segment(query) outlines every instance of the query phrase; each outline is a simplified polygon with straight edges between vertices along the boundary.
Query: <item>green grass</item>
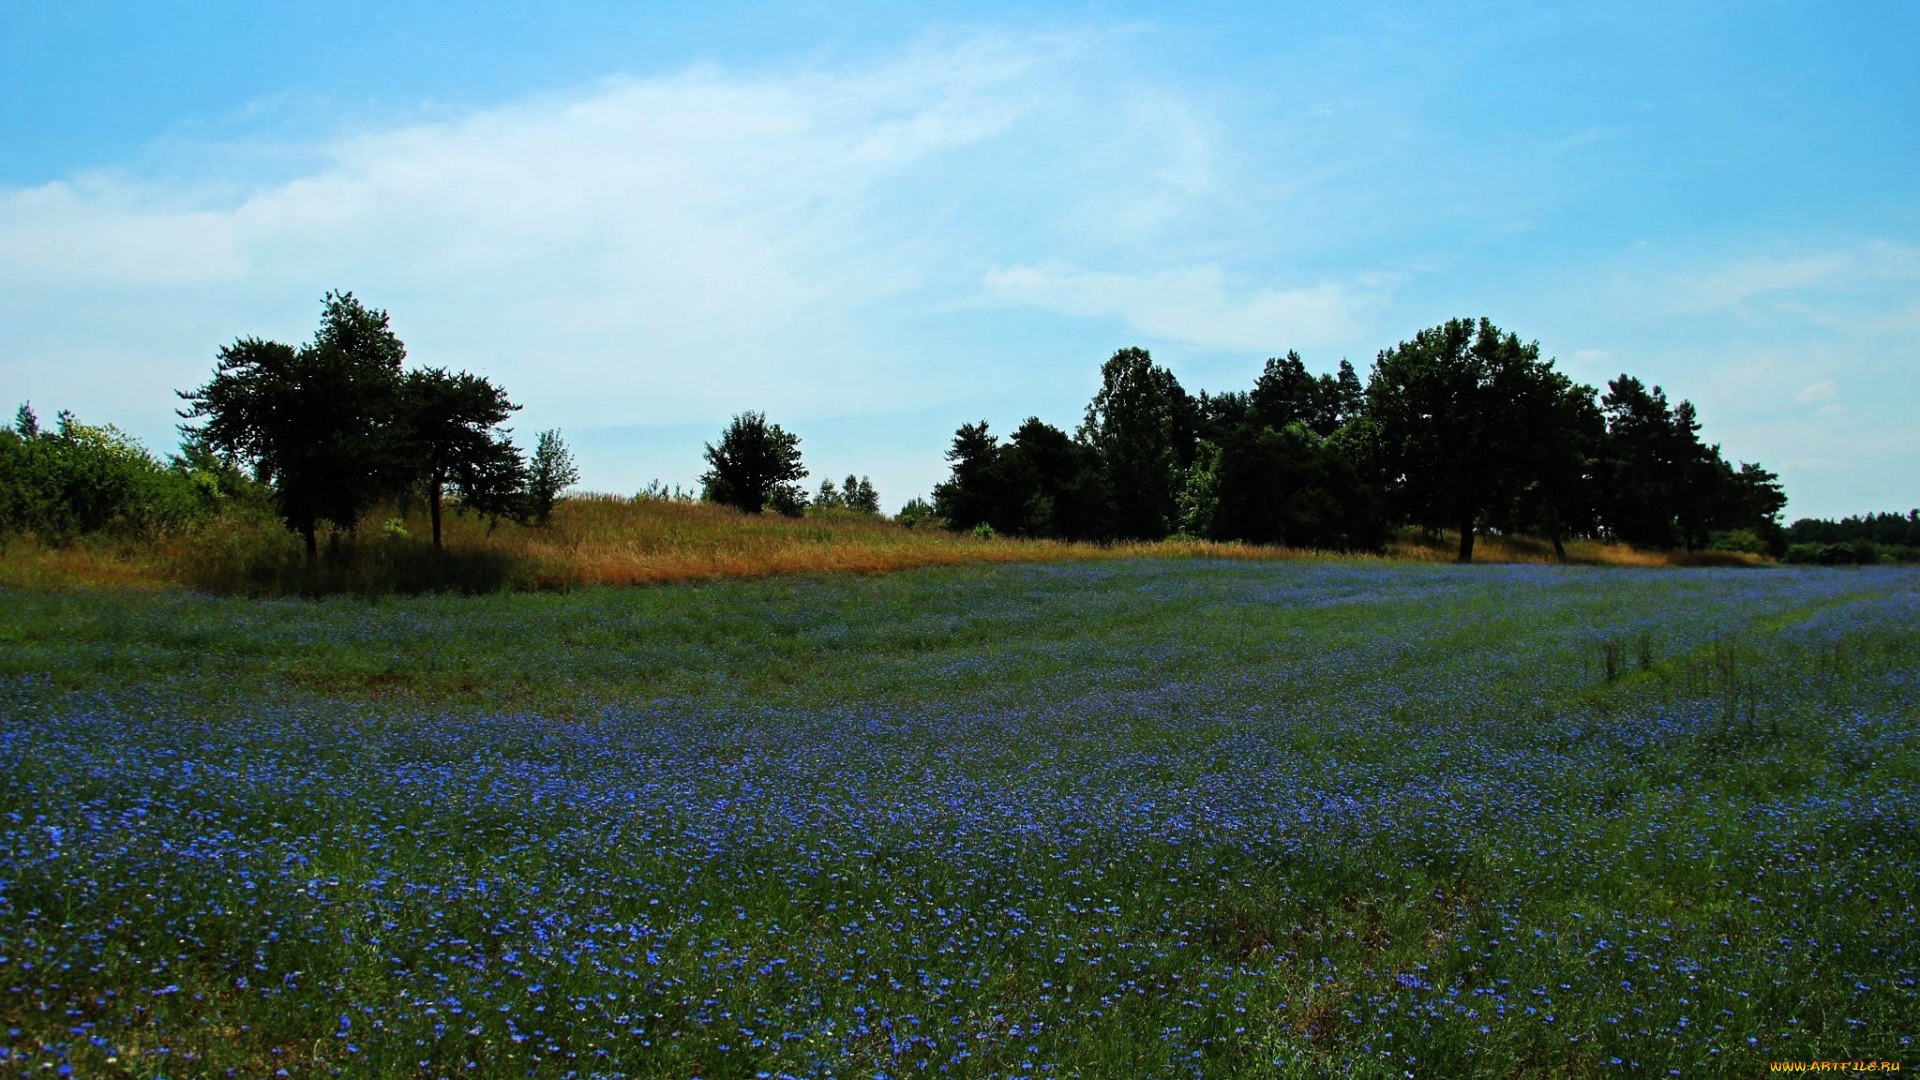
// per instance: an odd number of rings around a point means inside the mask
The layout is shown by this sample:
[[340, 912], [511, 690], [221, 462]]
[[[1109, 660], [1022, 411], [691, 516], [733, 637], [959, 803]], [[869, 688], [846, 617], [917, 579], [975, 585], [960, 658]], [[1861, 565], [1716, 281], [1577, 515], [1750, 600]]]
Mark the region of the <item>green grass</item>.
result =
[[1898, 569], [1741, 571], [1184, 560], [975, 567], [549, 593], [255, 601], [165, 591], [6, 591], [0, 620], [0, 1017], [9, 1036], [0, 1072], [114, 1077], [293, 1076], [1585, 1076], [1615, 1071], [1744, 1076], [1786, 1059], [1900, 1060], [1920, 1027], [1920, 737], [1920, 573]]

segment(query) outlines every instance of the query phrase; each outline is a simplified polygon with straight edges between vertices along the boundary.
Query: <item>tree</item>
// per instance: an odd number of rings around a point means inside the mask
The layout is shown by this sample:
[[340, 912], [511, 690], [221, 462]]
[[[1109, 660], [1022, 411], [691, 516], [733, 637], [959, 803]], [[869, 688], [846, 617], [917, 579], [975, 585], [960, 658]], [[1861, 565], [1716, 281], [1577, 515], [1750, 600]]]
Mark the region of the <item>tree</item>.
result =
[[1510, 502], [1530, 478], [1533, 468], [1525, 409], [1548, 395], [1542, 389], [1553, 362], [1540, 360], [1538, 343], [1526, 344], [1485, 320], [1454, 319], [1378, 355], [1367, 391], [1369, 416], [1377, 423], [1403, 512], [1430, 528], [1447, 523], [1459, 528], [1459, 561], [1471, 562], [1477, 524], [1488, 509]]
[[878, 514], [880, 510], [880, 495], [868, 477], [863, 475], [857, 478], [850, 473], [844, 480], [841, 498], [843, 505], [848, 509], [861, 513]]
[[1509, 493], [1513, 497], [1495, 523], [1510, 531], [1528, 530], [1547, 535], [1559, 562], [1567, 561], [1564, 539], [1569, 532], [1592, 534], [1598, 523], [1598, 467], [1606, 427], [1591, 387], [1576, 383], [1560, 372], [1549, 370], [1519, 386], [1520, 399], [1512, 402], [1514, 430], [1507, 433], [1516, 440], [1528, 467]]
[[735, 415], [717, 444], [707, 443], [704, 454], [710, 468], [701, 477], [704, 499], [756, 514], [770, 506], [792, 517], [805, 508], [807, 496], [796, 482], [809, 474], [800, 461], [799, 438], [768, 422], [764, 413], [745, 411]]
[[300, 349], [257, 338], [242, 338], [219, 351], [215, 375], [205, 386], [177, 395], [191, 405], [179, 415], [200, 425], [181, 427], [188, 443], [238, 460], [253, 468], [256, 480], [272, 483], [276, 510], [289, 527], [304, 537], [308, 566], [317, 563], [317, 529], [322, 520], [349, 531], [374, 499], [405, 484], [405, 464], [394, 452], [393, 428], [406, 348], [390, 330], [387, 312], [367, 308], [350, 293], [329, 292], [324, 298], [321, 325], [312, 342]]
[[1254, 420], [1258, 425], [1280, 430], [1297, 421], [1306, 422], [1315, 418], [1317, 382], [1307, 370], [1298, 351], [1289, 351], [1285, 357], [1268, 359], [1250, 395], [1250, 403]]
[[1016, 431], [1002, 451], [999, 463], [1006, 527], [996, 523], [996, 530], [1013, 535], [1094, 539], [1111, 535], [1109, 503], [1097, 452], [1068, 436], [1066, 432], [1031, 416]]
[[976, 424], [963, 424], [956, 432], [945, 458], [950, 464], [949, 480], [935, 485], [932, 493], [934, 514], [954, 531], [970, 531], [980, 524], [989, 523], [997, 516], [1001, 500], [997, 462], [1000, 448], [998, 438], [990, 433], [988, 422], [983, 419]]
[[1108, 489], [1117, 496], [1112, 508], [1114, 525], [1121, 536], [1150, 539], [1167, 536], [1177, 521], [1184, 466], [1191, 462], [1198, 411], [1170, 371], [1153, 363], [1147, 350], [1127, 347], [1118, 351], [1102, 366], [1102, 386], [1088, 407], [1078, 438], [1097, 452]]
[[408, 372], [401, 387], [397, 438], [429, 505], [433, 549], [442, 550], [442, 495], [451, 489], [463, 507], [494, 516], [518, 516], [524, 506], [528, 474], [508, 431], [498, 428], [519, 406], [509, 401], [505, 391], [483, 377], [434, 367]]
[[[1210, 474], [1190, 479], [1191, 502], [1205, 523], [1204, 534], [1214, 539], [1340, 550], [1375, 547], [1378, 542], [1377, 514], [1352, 463], [1342, 454], [1339, 445], [1317, 435], [1304, 420], [1295, 420], [1282, 429], [1248, 424], [1237, 429], [1219, 449]], [[1211, 500], [1211, 514], [1203, 513], [1207, 499]]]
[[559, 429], [548, 429], [537, 434], [534, 452], [528, 466], [526, 492], [528, 516], [541, 525], [548, 523], [559, 495], [580, 480], [580, 473], [569, 449], [562, 440]]

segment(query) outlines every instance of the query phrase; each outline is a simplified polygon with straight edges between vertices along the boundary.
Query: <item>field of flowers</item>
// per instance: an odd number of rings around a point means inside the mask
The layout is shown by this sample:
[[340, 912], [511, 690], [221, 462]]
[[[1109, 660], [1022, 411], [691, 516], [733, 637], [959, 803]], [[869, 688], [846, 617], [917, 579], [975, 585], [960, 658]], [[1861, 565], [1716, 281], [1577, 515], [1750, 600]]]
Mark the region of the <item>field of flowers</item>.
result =
[[246, 601], [180, 593], [0, 591], [0, 1075], [27, 1077], [1507, 1077], [1761, 1074], [1771, 1060], [1920, 1060], [1920, 571], [1622, 569], [1145, 560], [953, 569], [482, 597]]

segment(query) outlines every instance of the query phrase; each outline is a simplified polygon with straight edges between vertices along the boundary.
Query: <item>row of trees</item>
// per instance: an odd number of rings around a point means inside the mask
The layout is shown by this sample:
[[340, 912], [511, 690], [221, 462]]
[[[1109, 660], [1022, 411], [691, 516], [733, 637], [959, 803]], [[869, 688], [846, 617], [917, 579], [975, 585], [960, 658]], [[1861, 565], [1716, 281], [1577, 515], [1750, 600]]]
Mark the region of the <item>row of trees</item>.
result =
[[1839, 519], [1798, 519], [1786, 529], [1789, 561], [1813, 563], [1870, 563], [1886, 561], [1920, 562], [1920, 509], [1910, 509], [1907, 513], [1887, 512], [1850, 516]]
[[1121, 349], [1103, 365], [1101, 386], [1073, 435], [1031, 417], [1003, 444], [984, 421], [959, 428], [948, 453], [951, 476], [934, 490], [934, 510], [951, 528], [1088, 539], [1154, 539], [1174, 534], [1328, 549], [1376, 549], [1396, 525], [1458, 531], [1460, 560], [1469, 561], [1481, 529], [1548, 535], [1562, 558], [1566, 536], [1600, 536], [1657, 548], [1705, 546], [1718, 533], [1749, 531], [1778, 548], [1784, 538], [1777, 519], [1786, 502], [1776, 475], [1751, 462], [1735, 466], [1701, 441], [1695, 408], [1623, 374], [1602, 395], [1560, 373], [1538, 348], [1486, 320], [1460, 320], [1433, 327], [1379, 354], [1366, 384], [1345, 360], [1333, 374], [1311, 374], [1297, 353], [1270, 360], [1249, 390], [1192, 396], [1142, 348]]
[[559, 493], [579, 476], [558, 431], [542, 432], [529, 462], [502, 425], [519, 406], [485, 377], [433, 367], [405, 370], [406, 347], [392, 331], [387, 312], [368, 308], [347, 292], [326, 295], [320, 326], [310, 342], [298, 348], [249, 336], [221, 349], [214, 375], [204, 386], [182, 393], [186, 454], [221, 460], [250, 470], [255, 481], [269, 486], [274, 507], [287, 525], [304, 539], [309, 566], [317, 560], [317, 535], [322, 522], [350, 532], [367, 510], [380, 499], [411, 495], [423, 497], [429, 509], [434, 548], [441, 548], [443, 503], [451, 496], [457, 506], [491, 516], [545, 521]]

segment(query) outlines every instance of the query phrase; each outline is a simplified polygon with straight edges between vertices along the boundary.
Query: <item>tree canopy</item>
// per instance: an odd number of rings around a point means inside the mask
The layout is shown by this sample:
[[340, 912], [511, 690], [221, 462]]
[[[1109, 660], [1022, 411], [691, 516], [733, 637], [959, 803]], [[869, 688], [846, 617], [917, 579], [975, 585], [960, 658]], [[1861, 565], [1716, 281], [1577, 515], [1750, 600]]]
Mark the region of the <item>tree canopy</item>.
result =
[[1315, 375], [1296, 351], [1270, 358], [1248, 389], [1191, 395], [1142, 348], [1119, 349], [1101, 368], [1101, 385], [1073, 438], [1033, 417], [1004, 443], [982, 421], [961, 426], [947, 454], [951, 475], [934, 489], [934, 509], [951, 529], [989, 526], [999, 534], [1097, 539], [1160, 538], [1177, 531], [1209, 538], [1349, 550], [1377, 549], [1397, 526], [1457, 532], [1459, 558], [1470, 562], [1479, 532], [1532, 532], [1548, 537], [1563, 560], [1567, 536], [1601, 537], [1658, 547], [1700, 546], [1742, 530], [1775, 551], [1783, 543], [1778, 518], [1785, 503], [1774, 474], [1753, 463], [1730, 464], [1701, 440], [1692, 404], [1668, 405], [1663, 394], [1624, 374], [1603, 397], [1559, 371], [1538, 347], [1482, 318], [1450, 320], [1380, 353], [1364, 386], [1349, 361]]
[[743, 411], [734, 416], [717, 443], [707, 443], [704, 450], [709, 469], [702, 475], [703, 495], [707, 500], [735, 507], [747, 513], [758, 513], [767, 508], [792, 516], [801, 513], [808, 499], [798, 482], [809, 475], [801, 460], [798, 437], [769, 422], [763, 412]]
[[273, 504], [285, 523], [303, 538], [310, 567], [317, 559], [317, 533], [322, 522], [350, 532], [374, 501], [411, 492], [425, 495], [431, 513], [434, 548], [441, 547], [442, 499], [450, 490], [464, 506], [497, 516], [519, 516], [525, 504], [526, 468], [502, 423], [516, 408], [503, 390], [480, 376], [433, 367], [403, 371], [407, 352], [383, 310], [369, 308], [348, 292], [330, 292], [323, 298], [320, 325], [312, 341], [298, 348], [249, 336], [219, 350], [215, 373], [206, 385], [177, 395], [185, 401], [183, 435], [190, 450], [218, 456], [249, 468], [259, 482], [271, 485]]

